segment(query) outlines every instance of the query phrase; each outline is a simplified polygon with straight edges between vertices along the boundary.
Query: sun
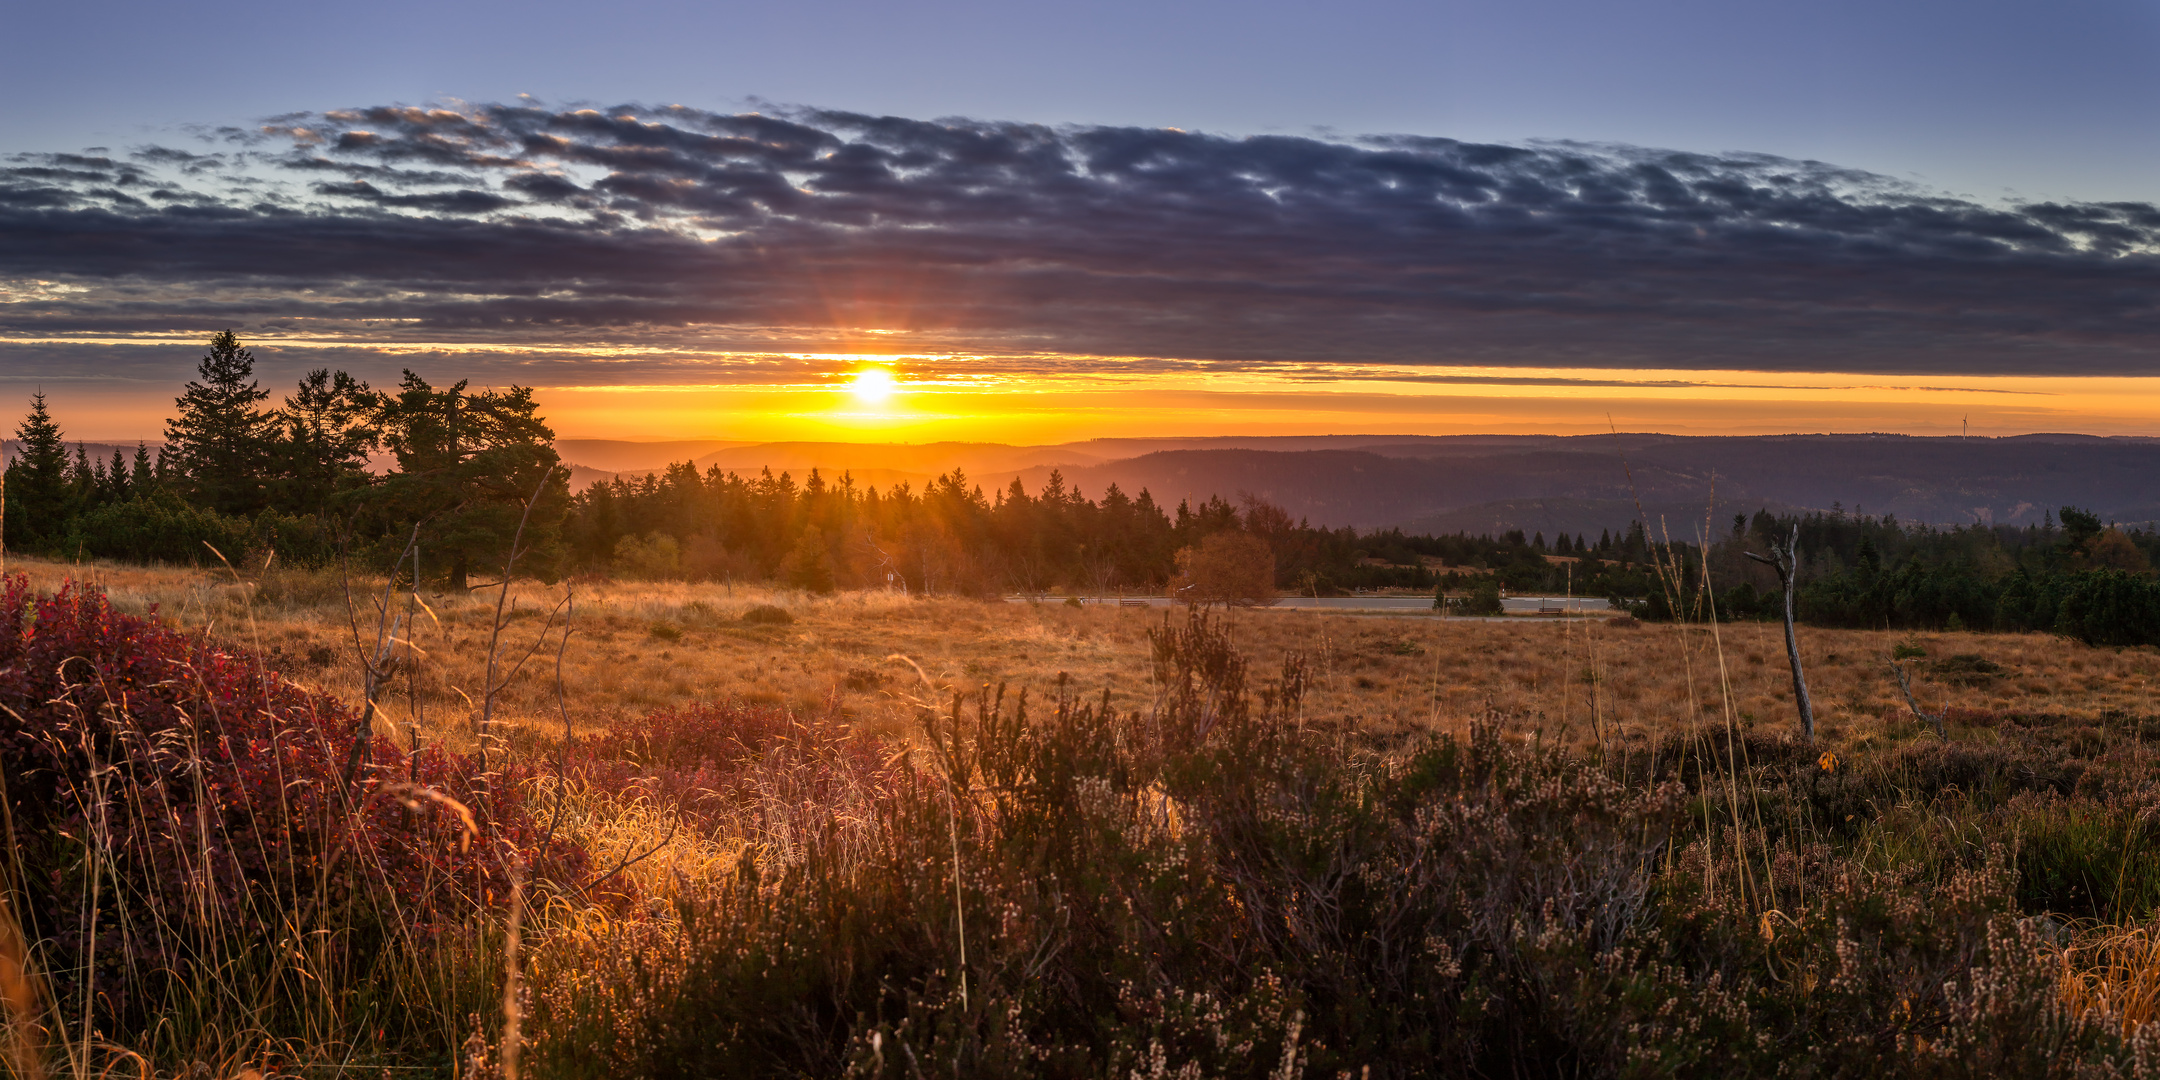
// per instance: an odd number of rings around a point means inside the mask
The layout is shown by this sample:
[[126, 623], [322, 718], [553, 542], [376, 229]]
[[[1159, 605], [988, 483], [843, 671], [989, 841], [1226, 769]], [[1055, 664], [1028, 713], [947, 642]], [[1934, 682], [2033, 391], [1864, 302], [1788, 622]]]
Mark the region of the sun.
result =
[[849, 387], [850, 392], [865, 405], [880, 405], [886, 402], [896, 390], [896, 384], [892, 372], [883, 368], [865, 368], [855, 373]]

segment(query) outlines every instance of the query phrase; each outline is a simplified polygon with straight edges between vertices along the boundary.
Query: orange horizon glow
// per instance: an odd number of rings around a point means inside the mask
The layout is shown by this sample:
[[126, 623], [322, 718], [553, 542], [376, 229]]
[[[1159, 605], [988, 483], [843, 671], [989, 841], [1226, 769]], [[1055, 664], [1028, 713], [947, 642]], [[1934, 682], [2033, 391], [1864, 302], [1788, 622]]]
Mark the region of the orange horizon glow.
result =
[[[1100, 438], [1352, 434], [1589, 434], [1612, 430], [1710, 435], [1846, 432], [1995, 436], [2048, 432], [2124, 435], [2160, 435], [2160, 378], [1995, 376], [1882, 379], [1839, 373], [1473, 369], [1422, 369], [1393, 380], [1368, 373], [1356, 379], [1258, 373], [1036, 376], [969, 383], [877, 369], [874, 402], [861, 389], [862, 374], [843, 385], [552, 387], [540, 392], [562, 437], [651, 439], [656, 428], [674, 437], [757, 441], [1054, 443]], [[1436, 376], [1494, 380], [1465, 383], [1411, 382]], [[1620, 385], [1538, 382], [1568, 379], [1596, 380]]]
[[[1318, 363], [1267, 365], [1046, 356], [1014, 358], [821, 354], [698, 357], [677, 352], [677, 372], [701, 383], [551, 384], [563, 367], [511, 365], [510, 377], [474, 381], [532, 385], [558, 437], [657, 440], [1060, 443], [1104, 438], [1357, 434], [1589, 434], [1613, 430], [1708, 435], [1850, 432], [1994, 436], [2047, 432], [2160, 436], [2160, 377], [1880, 375], [1672, 369], [1417, 367]], [[177, 370], [173, 386], [44, 385], [69, 440], [109, 442], [157, 438], [184, 376]], [[458, 355], [411, 356], [408, 346], [380, 346], [376, 356], [441, 381], [458, 374]], [[578, 354], [581, 369], [602, 376], [619, 357], [593, 349]], [[474, 358], [517, 352], [516, 348], [458, 346]], [[304, 350], [303, 343], [265, 340], [257, 348]]]

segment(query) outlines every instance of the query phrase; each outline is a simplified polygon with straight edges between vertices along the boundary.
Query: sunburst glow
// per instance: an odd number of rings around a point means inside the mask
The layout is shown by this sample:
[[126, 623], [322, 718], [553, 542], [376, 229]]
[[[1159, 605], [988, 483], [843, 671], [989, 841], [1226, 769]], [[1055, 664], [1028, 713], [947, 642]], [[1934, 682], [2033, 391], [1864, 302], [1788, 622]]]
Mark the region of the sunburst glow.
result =
[[873, 406], [885, 404], [896, 391], [896, 382], [890, 370], [872, 367], [857, 371], [849, 385], [850, 392], [863, 404]]

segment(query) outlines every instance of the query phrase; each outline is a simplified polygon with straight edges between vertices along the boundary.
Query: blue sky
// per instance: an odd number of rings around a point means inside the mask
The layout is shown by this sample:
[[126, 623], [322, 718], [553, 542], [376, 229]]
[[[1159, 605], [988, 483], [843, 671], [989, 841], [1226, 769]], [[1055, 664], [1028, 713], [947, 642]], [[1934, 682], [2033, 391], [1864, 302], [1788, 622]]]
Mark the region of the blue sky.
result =
[[487, 103], [530, 93], [548, 102], [673, 104], [734, 111], [755, 100], [905, 116], [1181, 127], [1220, 132], [1413, 133], [1479, 141], [1587, 139], [1707, 152], [1743, 150], [1831, 161], [1983, 198], [2152, 199], [2160, 186], [2160, 4], [2119, 0], [1813, 3], [1555, 0], [1499, 3], [1313, 2], [806, 2], [743, 4], [386, 3], [352, 6], [210, 0], [197, 4], [121, 2], [13, 3], [8, 4], [8, 63], [0, 66], [1, 148], [38, 151], [133, 145], [180, 124], [235, 124], [278, 113], [454, 98]]

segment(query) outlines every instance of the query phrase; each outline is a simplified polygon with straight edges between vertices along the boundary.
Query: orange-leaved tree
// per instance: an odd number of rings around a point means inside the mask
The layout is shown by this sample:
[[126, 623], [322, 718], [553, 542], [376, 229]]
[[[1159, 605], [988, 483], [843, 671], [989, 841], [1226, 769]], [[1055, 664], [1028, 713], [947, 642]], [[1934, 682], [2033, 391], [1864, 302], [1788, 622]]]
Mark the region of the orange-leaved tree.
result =
[[1276, 598], [1274, 553], [1264, 540], [1242, 531], [1225, 531], [1209, 535], [1196, 544], [1180, 549], [1175, 556], [1178, 572], [1171, 582], [1173, 596], [1195, 603], [1221, 603], [1245, 606], [1272, 604]]

